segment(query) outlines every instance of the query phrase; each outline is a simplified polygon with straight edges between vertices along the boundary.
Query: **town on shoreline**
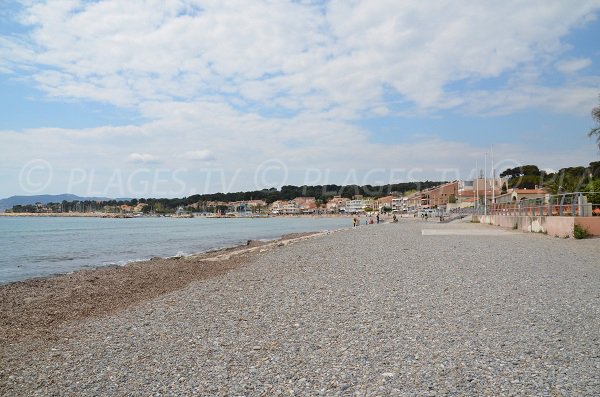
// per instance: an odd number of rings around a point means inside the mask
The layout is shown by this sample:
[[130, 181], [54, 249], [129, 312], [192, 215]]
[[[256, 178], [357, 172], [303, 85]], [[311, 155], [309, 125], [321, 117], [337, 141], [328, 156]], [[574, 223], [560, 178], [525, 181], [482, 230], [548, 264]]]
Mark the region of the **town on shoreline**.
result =
[[490, 200], [495, 196], [502, 200], [501, 196], [516, 193], [521, 198], [538, 198], [546, 193], [540, 189], [513, 189], [506, 191], [507, 178], [486, 179], [481, 178], [470, 181], [453, 181], [424, 189], [373, 197], [357, 194], [347, 197], [336, 195], [326, 200], [303, 196], [293, 198], [289, 200], [276, 200], [270, 203], [261, 199], [233, 201], [198, 201], [186, 206], [181, 205], [174, 211], [165, 211], [161, 204], [150, 205], [143, 199], [138, 200], [134, 199], [127, 203], [112, 205], [107, 204], [103, 201], [67, 203], [38, 203], [26, 206], [16, 206], [4, 212], [4, 216], [89, 216], [112, 217], [162, 216], [191, 217], [195, 216], [222, 217], [232, 217], [303, 216], [335, 216], [365, 214], [370, 215], [379, 213], [413, 214], [421, 211], [435, 209], [442, 213], [457, 209], [471, 208], [487, 199]]
[[483, 172], [477, 178], [447, 182], [411, 182], [378, 186], [336, 185], [314, 186], [284, 186], [279, 190], [274, 188], [251, 192], [218, 193], [171, 199], [112, 199], [102, 198], [14, 205], [0, 214], [6, 216], [51, 216], [124, 218], [154, 216], [163, 216], [187, 218], [198, 217], [261, 217], [284, 216], [328, 216], [394, 214], [398, 216], [424, 215], [443, 216], [453, 213], [480, 213], [482, 208], [487, 215], [489, 208], [504, 211], [517, 205], [525, 204], [529, 207], [558, 204], [562, 207], [556, 213], [570, 212], [574, 214], [575, 205], [582, 206], [578, 201], [584, 196], [586, 205], [592, 206], [589, 210], [590, 215], [600, 215], [600, 162], [591, 162], [588, 167], [570, 167], [548, 174], [534, 165], [529, 165], [506, 169], [497, 177], [488, 178]]

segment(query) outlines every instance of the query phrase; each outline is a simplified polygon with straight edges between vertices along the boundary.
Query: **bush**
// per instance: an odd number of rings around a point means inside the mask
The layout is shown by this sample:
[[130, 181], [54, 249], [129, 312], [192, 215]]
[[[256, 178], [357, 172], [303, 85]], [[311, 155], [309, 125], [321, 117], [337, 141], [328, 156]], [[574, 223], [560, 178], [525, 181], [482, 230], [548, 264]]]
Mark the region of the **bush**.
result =
[[576, 224], [574, 227], [573, 235], [575, 239], [583, 239], [588, 237], [590, 235], [589, 234], [586, 229], [581, 226]]

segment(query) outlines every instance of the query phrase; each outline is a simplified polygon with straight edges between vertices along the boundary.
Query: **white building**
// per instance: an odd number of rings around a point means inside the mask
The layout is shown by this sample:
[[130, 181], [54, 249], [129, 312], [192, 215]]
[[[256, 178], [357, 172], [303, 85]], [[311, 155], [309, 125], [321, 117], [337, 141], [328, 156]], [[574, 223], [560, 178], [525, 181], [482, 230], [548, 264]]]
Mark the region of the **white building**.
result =
[[364, 206], [364, 203], [362, 199], [355, 199], [348, 201], [346, 208], [347, 212], [352, 213], [356, 213], [362, 211]]

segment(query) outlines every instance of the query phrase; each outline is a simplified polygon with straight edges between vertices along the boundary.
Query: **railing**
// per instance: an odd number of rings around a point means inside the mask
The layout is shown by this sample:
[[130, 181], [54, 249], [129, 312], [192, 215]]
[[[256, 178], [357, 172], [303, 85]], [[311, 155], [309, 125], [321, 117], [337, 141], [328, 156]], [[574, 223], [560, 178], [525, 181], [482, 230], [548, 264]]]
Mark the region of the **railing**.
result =
[[[493, 203], [486, 206], [481, 204], [477, 208], [462, 209], [458, 211], [459, 213], [479, 215], [532, 216], [575, 216], [579, 217], [586, 216], [600, 216], [600, 196], [600, 192], [575, 192], [547, 196], [543, 198], [528, 199], [506, 203]], [[590, 199], [599, 202], [593, 203]]]

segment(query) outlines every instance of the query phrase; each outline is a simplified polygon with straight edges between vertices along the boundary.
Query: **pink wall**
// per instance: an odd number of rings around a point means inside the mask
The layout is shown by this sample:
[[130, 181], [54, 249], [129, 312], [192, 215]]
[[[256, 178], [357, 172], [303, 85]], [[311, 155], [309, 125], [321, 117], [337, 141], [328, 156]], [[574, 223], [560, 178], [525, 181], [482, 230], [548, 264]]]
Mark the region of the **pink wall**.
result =
[[576, 217], [575, 223], [586, 229], [589, 234], [596, 236], [600, 236], [600, 217], [597, 216], [593, 217]]
[[494, 225], [506, 228], [514, 229], [516, 224], [518, 230], [526, 232], [532, 232], [545, 233], [551, 236], [558, 237], [573, 237], [573, 233], [574, 225], [577, 224], [586, 229], [590, 235], [600, 236], [600, 217], [567, 217], [553, 216], [549, 217], [545, 216], [526, 216], [496, 215], [490, 215], [486, 216], [479, 216], [478, 218], [481, 223]]
[[551, 236], [558, 237], [572, 237], [575, 221], [575, 217], [563, 217], [558, 216], [554, 217], [546, 217], [545, 225], [547, 234]]

